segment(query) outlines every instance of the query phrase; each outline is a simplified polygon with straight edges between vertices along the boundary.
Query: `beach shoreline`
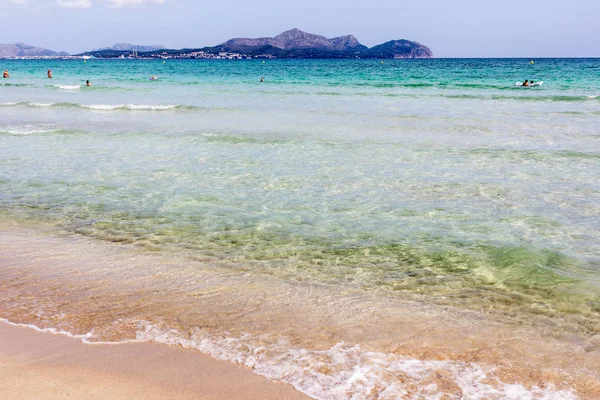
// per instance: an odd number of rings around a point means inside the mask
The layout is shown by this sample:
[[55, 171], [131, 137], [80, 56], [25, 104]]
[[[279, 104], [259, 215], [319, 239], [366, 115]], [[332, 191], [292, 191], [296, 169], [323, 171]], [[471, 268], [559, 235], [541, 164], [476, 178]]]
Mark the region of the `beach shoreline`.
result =
[[135, 343], [112, 345], [83, 343], [79, 340], [61, 335], [39, 332], [29, 328], [0, 323], [0, 397], [7, 400], [83, 398], [90, 399], [191, 399], [211, 400], [216, 399], [308, 399], [288, 385], [269, 381], [253, 373], [249, 368], [223, 361], [215, 360], [196, 351], [150, 343]]
[[[213, 269], [207, 264], [142, 252], [133, 246], [62, 235], [57, 232], [7, 226], [0, 230], [3, 246], [0, 252], [4, 305], [0, 319], [46, 331], [61, 330], [72, 338], [30, 331], [36, 337], [65, 339], [87, 354], [113, 354], [124, 362], [109, 365], [105, 371], [109, 374], [131, 364], [120, 352], [134, 360], [146, 352], [151, 355], [166, 352], [175, 361], [180, 354], [208, 362], [209, 367], [197, 364], [193, 367], [208, 372], [213, 369], [210, 357], [253, 374], [236, 363], [252, 368], [257, 375], [289, 385], [314, 398], [343, 398], [369, 389], [384, 390], [387, 385], [403, 385], [393, 390], [414, 394], [421, 393], [423, 386], [449, 393], [466, 395], [483, 392], [502, 399], [514, 392], [534, 398], [594, 398], [600, 391], [600, 380], [591, 367], [599, 362], [593, 339], [584, 349], [577, 341], [509, 323], [503, 323], [478, 312], [439, 307], [431, 305], [348, 293], [328, 298], [331, 288], [278, 282], [275, 277], [246, 275], [241, 277]], [[159, 362], [148, 367], [158, 376], [179, 376], [180, 362], [173, 362], [170, 373]], [[32, 366], [25, 366], [8, 377], [16, 381], [39, 375]], [[44, 359], [68, 359], [74, 348], [67, 347]], [[177, 283], [185, 270], [184, 276], [194, 276], [189, 288]], [[51, 382], [63, 375], [55, 369], [47, 373]], [[83, 368], [90, 377], [94, 366], [74, 364]], [[180, 389], [187, 386], [168, 380], [164, 383]], [[123, 374], [144, 379], [138, 370]], [[77, 373], [63, 362], [68, 377]], [[78, 379], [59, 383], [65, 388]], [[42, 355], [53, 347], [49, 345], [40, 349]], [[204, 392], [203, 388], [196, 386], [192, 390]]]

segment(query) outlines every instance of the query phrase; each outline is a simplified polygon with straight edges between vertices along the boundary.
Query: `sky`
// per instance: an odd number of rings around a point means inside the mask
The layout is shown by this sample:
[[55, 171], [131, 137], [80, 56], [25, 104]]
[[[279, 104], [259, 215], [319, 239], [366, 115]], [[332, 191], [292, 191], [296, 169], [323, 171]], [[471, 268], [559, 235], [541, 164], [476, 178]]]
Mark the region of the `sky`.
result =
[[124, 42], [147, 45], [162, 45], [169, 48], [200, 47], [217, 45], [233, 37], [253, 37], [274, 36], [283, 31], [294, 28], [329, 37], [354, 34], [361, 43], [370, 47], [394, 39], [414, 40], [431, 48], [435, 57], [600, 57], [600, 0], [477, 0], [450, 1], [446, 0], [294, 0], [223, 0], [219, 1], [197, 0], [0, 0], [0, 43], [22, 42], [54, 50], [76, 53]]

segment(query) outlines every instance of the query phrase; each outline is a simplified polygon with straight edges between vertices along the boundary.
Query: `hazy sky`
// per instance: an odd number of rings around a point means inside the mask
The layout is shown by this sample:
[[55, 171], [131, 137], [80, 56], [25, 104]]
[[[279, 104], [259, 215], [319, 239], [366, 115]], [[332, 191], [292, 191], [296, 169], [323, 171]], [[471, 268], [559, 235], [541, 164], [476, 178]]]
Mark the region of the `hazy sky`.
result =
[[23, 42], [59, 51], [78, 52], [124, 42], [139, 44], [160, 44], [171, 48], [200, 47], [219, 44], [232, 37], [250, 37], [273, 36], [287, 29], [296, 28], [330, 37], [353, 34], [365, 45], [372, 46], [389, 40], [402, 38], [417, 41], [430, 47], [436, 57], [600, 57], [600, 0], [487, 0], [429, 0], [413, 1], [391, 0], [298, 0], [294, 1], [248, 0], [197, 1], [191, 0], [0, 0], [0, 43]]

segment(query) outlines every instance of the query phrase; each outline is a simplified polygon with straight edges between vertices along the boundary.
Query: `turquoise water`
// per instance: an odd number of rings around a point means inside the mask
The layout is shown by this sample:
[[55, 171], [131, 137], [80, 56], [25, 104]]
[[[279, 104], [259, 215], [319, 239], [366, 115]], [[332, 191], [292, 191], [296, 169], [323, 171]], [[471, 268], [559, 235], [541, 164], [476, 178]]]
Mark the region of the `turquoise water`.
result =
[[[600, 113], [599, 60], [547, 60], [530, 65], [528, 60], [439, 60], [355, 61], [166, 61], [2, 61], [12, 74], [0, 87], [1, 207], [8, 212], [60, 221], [67, 229], [102, 238], [140, 243], [153, 248], [181, 247], [237, 259], [264, 260], [256, 269], [288, 274], [317, 272], [325, 280], [335, 251], [361, 253], [375, 247], [396, 257], [397, 245], [423, 255], [424, 259], [455, 252], [471, 260], [470, 274], [486, 262], [490, 271], [475, 279], [507, 279], [495, 260], [498, 251], [544, 260], [547, 252], [562, 260], [555, 266], [543, 261], [533, 263], [549, 273], [598, 283], [600, 252], [600, 184], [600, 137], [597, 129]], [[367, 285], [380, 286], [380, 260], [366, 256], [354, 262], [371, 265]], [[425, 262], [435, 276], [465, 279], [444, 261], [437, 268]], [[526, 78], [545, 82], [540, 88], [518, 88], [513, 84]], [[354, 281], [355, 267], [334, 274]], [[293, 256], [299, 265], [278, 265]], [[392, 286], [404, 286], [406, 275], [399, 282], [392, 276]], [[53, 70], [54, 80], [44, 79], [47, 68]], [[326, 261], [314, 266], [315, 253]], [[93, 87], [77, 86], [89, 78]], [[160, 76], [156, 82], [146, 80], [150, 74]]]
[[[0, 82], [0, 209], [2, 218], [50, 222], [60, 230], [116, 242], [133, 243], [146, 251], [215, 257], [235, 264], [245, 272], [273, 275], [285, 280], [345, 285], [388, 296], [426, 295], [430, 302], [467, 308], [491, 307], [527, 318], [537, 314], [568, 321], [569, 329], [599, 334], [600, 289], [600, 59], [585, 59], [497, 60], [425, 60], [337, 60], [201, 61], [24, 61], [0, 60], [0, 69], [8, 68], [12, 78]], [[520, 88], [513, 85], [525, 79], [545, 82], [541, 87]], [[53, 69], [54, 80], [45, 79], [47, 69]], [[159, 81], [149, 82], [148, 76], [157, 74]], [[82, 86], [88, 78], [94, 86]]]

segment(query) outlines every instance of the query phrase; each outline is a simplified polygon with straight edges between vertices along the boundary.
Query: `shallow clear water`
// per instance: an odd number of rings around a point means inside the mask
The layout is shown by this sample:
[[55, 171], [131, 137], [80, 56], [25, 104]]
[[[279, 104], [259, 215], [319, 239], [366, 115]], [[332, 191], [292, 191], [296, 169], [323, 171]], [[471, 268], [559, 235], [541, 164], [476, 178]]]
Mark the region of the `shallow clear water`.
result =
[[[51, 222], [65, 232], [138, 245], [145, 250], [195, 258], [210, 257], [228, 262], [227, 270], [274, 276], [287, 282], [341, 285], [377, 296], [426, 296], [427, 302], [469, 310], [489, 307], [525, 320], [538, 315], [564, 322], [562, 329], [597, 336], [600, 307], [600, 104], [600, 60], [590, 59], [506, 60], [433, 60], [372, 60], [166, 61], [0, 61], [0, 69], [8, 68], [12, 78], [0, 82], [0, 209], [2, 217]], [[545, 82], [541, 87], [520, 88], [513, 85], [525, 79]], [[148, 82], [149, 75], [159, 75], [159, 81]], [[44, 79], [50, 67], [55, 79]], [[94, 86], [82, 86], [87, 78]]]

